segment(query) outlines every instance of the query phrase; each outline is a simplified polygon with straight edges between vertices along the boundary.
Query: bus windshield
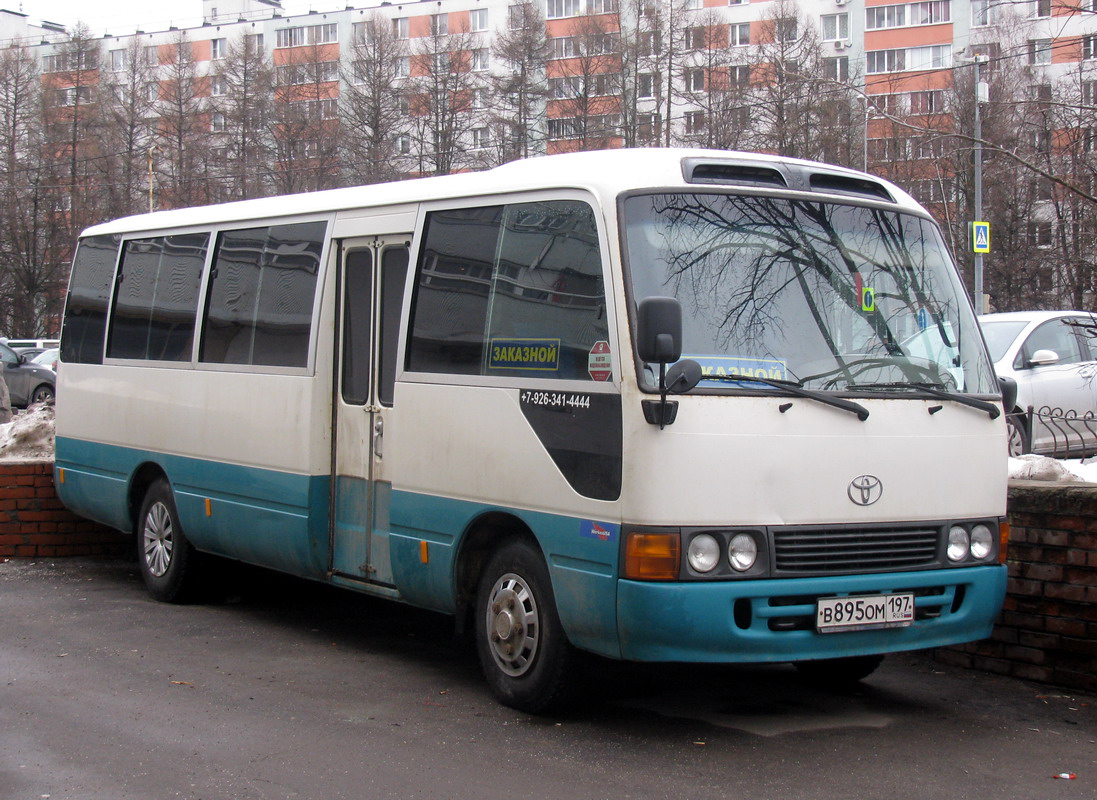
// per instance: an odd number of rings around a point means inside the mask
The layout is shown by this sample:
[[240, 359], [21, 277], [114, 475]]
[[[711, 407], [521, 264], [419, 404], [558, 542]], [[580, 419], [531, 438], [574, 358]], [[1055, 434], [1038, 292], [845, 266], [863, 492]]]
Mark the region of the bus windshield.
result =
[[[703, 193], [667, 193], [629, 196], [623, 203], [623, 225], [634, 301], [650, 296], [677, 297], [683, 308], [683, 357], [699, 362], [706, 377], [700, 389], [767, 389], [763, 383], [733, 380], [738, 374], [791, 382], [806, 388], [836, 392], [916, 390], [919, 386], [960, 393], [997, 394], [998, 390], [974, 318], [935, 224], [918, 216], [878, 208], [782, 198]], [[654, 369], [642, 373], [644, 388], [654, 387]]]

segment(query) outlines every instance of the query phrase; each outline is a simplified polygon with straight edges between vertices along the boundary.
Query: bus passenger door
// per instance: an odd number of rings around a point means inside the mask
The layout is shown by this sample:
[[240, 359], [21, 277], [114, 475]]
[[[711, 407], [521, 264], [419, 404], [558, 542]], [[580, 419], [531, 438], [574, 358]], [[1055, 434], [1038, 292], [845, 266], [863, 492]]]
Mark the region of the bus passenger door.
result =
[[341, 331], [334, 402], [332, 543], [330, 568], [333, 575], [385, 585], [393, 584], [388, 544], [390, 484], [385, 475], [384, 424], [392, 409], [401, 308], [408, 263], [408, 237], [380, 237], [342, 242], [341, 254], [340, 309]]

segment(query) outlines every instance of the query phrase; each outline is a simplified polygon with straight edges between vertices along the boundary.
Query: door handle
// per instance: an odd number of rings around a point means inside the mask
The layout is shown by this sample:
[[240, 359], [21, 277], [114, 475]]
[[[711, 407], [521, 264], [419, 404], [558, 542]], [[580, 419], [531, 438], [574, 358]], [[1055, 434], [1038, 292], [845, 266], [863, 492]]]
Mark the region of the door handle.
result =
[[380, 416], [374, 419], [373, 432], [373, 449], [375, 457], [379, 459], [382, 458], [383, 426], [383, 420]]

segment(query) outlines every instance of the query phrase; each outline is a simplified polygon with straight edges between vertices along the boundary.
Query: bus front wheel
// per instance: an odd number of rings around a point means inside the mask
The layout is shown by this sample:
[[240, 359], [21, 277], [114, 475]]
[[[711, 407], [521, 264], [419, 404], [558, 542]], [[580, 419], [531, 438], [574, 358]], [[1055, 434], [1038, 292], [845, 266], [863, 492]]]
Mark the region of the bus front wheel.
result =
[[194, 593], [197, 554], [183, 533], [170, 485], [162, 478], [154, 482], [147, 491], [138, 517], [135, 531], [140, 571], [149, 592], [156, 600], [172, 603], [182, 603], [192, 598]]
[[477, 594], [476, 619], [476, 645], [481, 666], [493, 694], [503, 704], [528, 713], [540, 713], [562, 706], [570, 693], [569, 673], [575, 655], [564, 633], [557, 612], [547, 567], [539, 551], [524, 541], [512, 541], [493, 554], [481, 576]]

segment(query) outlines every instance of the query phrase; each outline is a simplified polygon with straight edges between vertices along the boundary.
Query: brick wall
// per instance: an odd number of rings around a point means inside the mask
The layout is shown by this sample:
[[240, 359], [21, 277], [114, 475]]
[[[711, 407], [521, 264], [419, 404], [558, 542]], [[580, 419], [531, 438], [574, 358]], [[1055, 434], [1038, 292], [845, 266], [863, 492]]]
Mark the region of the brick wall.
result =
[[62, 506], [55, 493], [52, 460], [0, 461], [0, 557], [45, 557], [116, 554], [124, 552], [128, 538], [116, 531], [76, 516]]
[[1009, 510], [1012, 532], [1009, 553], [1009, 579], [1004, 609], [991, 639], [963, 646], [938, 650], [935, 655], [941, 661], [1012, 676], [1097, 692], [1097, 487], [1090, 485], [1052, 484], [1024, 481], [1010, 484]]

